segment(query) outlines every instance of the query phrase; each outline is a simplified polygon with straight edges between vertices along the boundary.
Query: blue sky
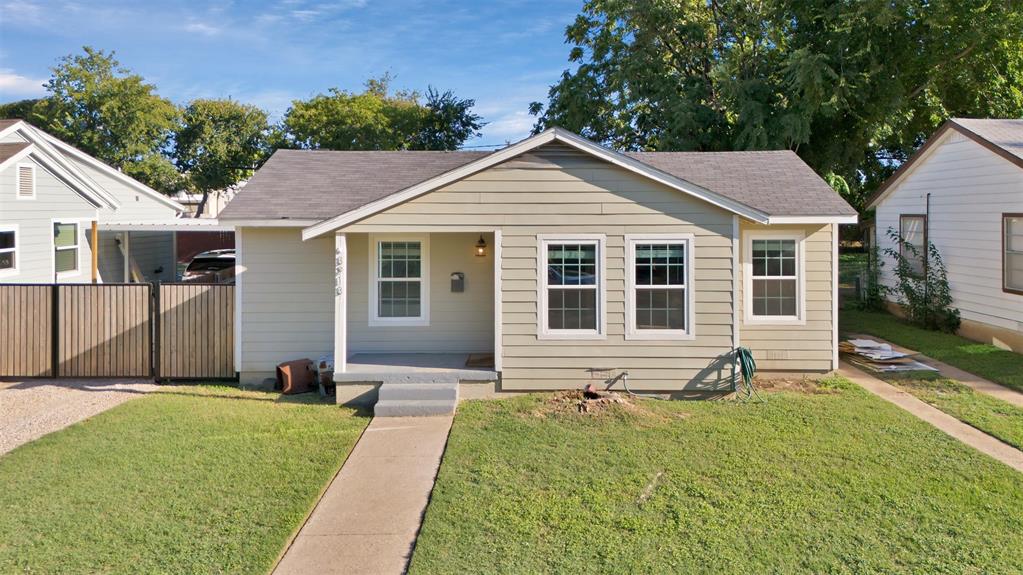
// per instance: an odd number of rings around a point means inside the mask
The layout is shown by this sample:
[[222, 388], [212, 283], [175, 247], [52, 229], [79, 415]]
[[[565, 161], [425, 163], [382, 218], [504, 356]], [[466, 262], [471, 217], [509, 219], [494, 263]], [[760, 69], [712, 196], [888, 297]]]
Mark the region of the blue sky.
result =
[[466, 1], [436, 0], [274, 0], [258, 2], [181, 0], [168, 2], [0, 0], [0, 102], [39, 96], [50, 69], [60, 56], [79, 51], [84, 44], [116, 52], [119, 61], [157, 86], [160, 94], [180, 104], [197, 97], [230, 97], [262, 107], [278, 119], [294, 98], [306, 98], [334, 87], [360, 91], [365, 79], [391, 73], [395, 87], [424, 91], [430, 85], [477, 101], [476, 111], [489, 123], [482, 137], [466, 145], [500, 144], [526, 137], [533, 121], [526, 111], [529, 101], [545, 100], [547, 89], [568, 65], [563, 32], [581, 7], [581, 0], [526, 0]]

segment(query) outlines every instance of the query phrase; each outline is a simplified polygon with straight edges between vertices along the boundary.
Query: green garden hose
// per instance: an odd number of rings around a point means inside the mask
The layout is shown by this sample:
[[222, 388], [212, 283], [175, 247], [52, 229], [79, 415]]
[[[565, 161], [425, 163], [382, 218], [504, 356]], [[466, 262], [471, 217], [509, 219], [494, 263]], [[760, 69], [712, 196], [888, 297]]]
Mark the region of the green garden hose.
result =
[[[744, 347], [739, 347], [734, 350], [733, 371], [733, 383], [737, 398], [743, 401], [749, 400], [755, 397], [759, 401], [764, 401], [753, 384], [753, 380], [756, 373], [756, 363], [750, 350]], [[738, 367], [738, 373], [735, 372]]]

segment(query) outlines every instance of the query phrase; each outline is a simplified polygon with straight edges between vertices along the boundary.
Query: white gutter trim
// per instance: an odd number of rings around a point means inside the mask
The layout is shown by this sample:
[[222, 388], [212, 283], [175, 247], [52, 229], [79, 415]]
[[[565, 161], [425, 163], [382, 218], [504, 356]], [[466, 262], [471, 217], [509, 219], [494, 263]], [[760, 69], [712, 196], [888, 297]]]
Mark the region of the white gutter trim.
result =
[[759, 223], [769, 223], [768, 215], [743, 204], [731, 200], [684, 180], [670, 175], [629, 157], [606, 148], [559, 128], [552, 128], [479, 159], [355, 209], [322, 221], [303, 230], [303, 240], [309, 240], [337, 229], [446, 185], [474, 174], [553, 141], [559, 141], [589, 154], [673, 188], [687, 193], [731, 212], [736, 213]]
[[767, 223], [771, 225], [798, 224], [854, 224], [858, 222], [858, 215], [851, 215], [829, 216], [825, 215], [823, 216], [770, 216]]

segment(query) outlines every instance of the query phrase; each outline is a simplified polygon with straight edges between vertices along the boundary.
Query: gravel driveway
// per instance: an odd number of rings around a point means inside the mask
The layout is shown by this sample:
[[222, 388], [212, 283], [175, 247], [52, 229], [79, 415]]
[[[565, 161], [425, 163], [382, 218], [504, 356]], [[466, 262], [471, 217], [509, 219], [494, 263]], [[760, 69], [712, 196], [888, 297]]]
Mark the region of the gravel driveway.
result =
[[107, 380], [43, 379], [45, 380], [0, 381], [0, 455], [22, 444], [102, 412], [130, 399], [158, 388], [149, 380]]

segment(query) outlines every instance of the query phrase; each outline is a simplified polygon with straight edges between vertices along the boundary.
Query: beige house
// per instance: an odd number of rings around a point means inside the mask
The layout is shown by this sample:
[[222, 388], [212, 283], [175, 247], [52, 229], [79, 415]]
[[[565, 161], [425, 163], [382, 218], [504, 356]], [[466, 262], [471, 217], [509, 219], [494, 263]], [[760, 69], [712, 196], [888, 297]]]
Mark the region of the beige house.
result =
[[[867, 206], [876, 209], [875, 237], [880, 249], [896, 247], [886, 234], [889, 229], [899, 231], [910, 244], [923, 246], [925, 239], [936, 246], [945, 264], [954, 306], [959, 309], [962, 317], [960, 335], [1023, 353], [1023, 119], [954, 119], [945, 123], [911, 159], [905, 163], [882, 187]], [[881, 268], [883, 282], [891, 288], [898, 284], [893, 272], [895, 261], [891, 260]]]
[[825, 372], [837, 367], [836, 253], [838, 224], [856, 222], [856, 212], [793, 153], [787, 151], [716, 153], [618, 153], [556, 127], [495, 152], [377, 152], [277, 151], [221, 214], [219, 223], [234, 225], [238, 253], [235, 357], [242, 382], [262, 382], [280, 361], [333, 355], [339, 401], [379, 395], [378, 414], [448, 411], [469, 382], [490, 381], [507, 391], [577, 388], [627, 373], [630, 389], [663, 392], [717, 391], [732, 387], [734, 348], [750, 347], [762, 371]]

